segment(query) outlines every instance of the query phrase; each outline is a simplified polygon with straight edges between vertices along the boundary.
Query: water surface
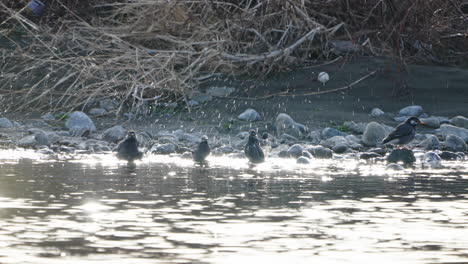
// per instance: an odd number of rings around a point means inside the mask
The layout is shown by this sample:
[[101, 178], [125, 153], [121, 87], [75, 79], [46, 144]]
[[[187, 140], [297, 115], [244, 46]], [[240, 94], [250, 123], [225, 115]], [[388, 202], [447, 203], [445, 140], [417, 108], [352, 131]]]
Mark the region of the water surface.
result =
[[464, 162], [445, 162], [443, 168], [433, 169], [419, 165], [401, 172], [386, 172], [383, 164], [373, 164], [351, 160], [315, 161], [313, 165], [300, 166], [289, 160], [272, 159], [258, 167], [250, 167], [243, 159], [212, 158], [208, 168], [194, 167], [192, 162], [173, 157], [151, 156], [133, 166], [119, 162], [111, 155], [48, 158], [39, 156], [32, 152], [1, 150], [0, 155], [0, 263], [271, 263], [451, 263], [468, 261], [468, 165]]

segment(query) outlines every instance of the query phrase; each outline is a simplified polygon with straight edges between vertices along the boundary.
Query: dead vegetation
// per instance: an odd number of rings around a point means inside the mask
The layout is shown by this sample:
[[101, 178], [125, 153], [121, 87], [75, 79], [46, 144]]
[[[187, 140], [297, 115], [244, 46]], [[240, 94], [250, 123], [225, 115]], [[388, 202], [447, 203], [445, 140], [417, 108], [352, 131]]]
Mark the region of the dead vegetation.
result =
[[402, 63], [413, 62], [456, 64], [467, 60], [467, 32], [468, 19], [461, 0], [416, 0], [412, 1], [380, 0], [361, 1], [352, 0], [201, 0], [67, 1], [48, 1], [49, 10], [41, 18], [33, 17], [15, 1], [0, 2], [0, 36], [5, 44], [0, 44], [2, 55], [0, 89], [2, 104], [16, 110], [65, 110], [76, 109], [96, 99], [112, 97], [120, 101], [122, 107], [136, 108], [145, 104], [168, 100], [186, 101], [200, 82], [218, 74], [247, 74], [262, 76], [278, 71], [290, 70], [299, 65], [321, 63], [332, 60], [339, 56], [388, 56]]

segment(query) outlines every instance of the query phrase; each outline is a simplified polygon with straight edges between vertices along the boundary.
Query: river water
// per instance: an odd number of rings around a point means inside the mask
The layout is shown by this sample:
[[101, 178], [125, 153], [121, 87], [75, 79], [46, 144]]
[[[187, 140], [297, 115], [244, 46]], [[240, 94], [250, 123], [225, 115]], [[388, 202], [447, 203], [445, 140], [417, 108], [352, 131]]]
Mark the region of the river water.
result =
[[211, 158], [209, 167], [196, 167], [191, 162], [175, 157], [151, 156], [133, 166], [118, 161], [111, 155], [48, 158], [28, 151], [1, 150], [0, 155], [0, 263], [227, 263], [443, 263], [468, 262], [468, 162], [445, 162], [442, 168], [432, 169], [419, 164], [404, 171], [386, 172], [384, 164], [374, 164], [352, 160], [318, 160], [309, 165], [296, 165], [293, 160], [274, 159], [253, 168], [243, 159]]

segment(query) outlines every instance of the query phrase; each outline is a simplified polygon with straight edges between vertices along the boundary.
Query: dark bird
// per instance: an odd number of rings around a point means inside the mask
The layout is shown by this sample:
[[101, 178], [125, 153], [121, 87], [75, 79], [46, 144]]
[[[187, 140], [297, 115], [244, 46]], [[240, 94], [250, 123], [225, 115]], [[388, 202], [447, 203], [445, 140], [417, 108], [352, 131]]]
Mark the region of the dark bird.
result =
[[264, 162], [265, 159], [264, 154], [259, 144], [258, 138], [255, 130], [250, 130], [249, 132], [249, 136], [248, 141], [245, 147], [244, 152], [249, 161], [253, 163], [259, 163]]
[[392, 131], [391, 131], [387, 137], [383, 139], [382, 143], [384, 144], [390, 142], [390, 141], [398, 139], [398, 141], [396, 144], [404, 145], [412, 141], [414, 138], [416, 134], [416, 126], [420, 124], [424, 124], [424, 122], [420, 121], [418, 118], [413, 116], [414, 117], [409, 117], [406, 121], [400, 124]]
[[117, 147], [117, 158], [131, 162], [135, 160], [141, 159], [143, 155], [143, 153], [138, 150], [138, 146], [139, 144], [136, 138], [135, 132], [131, 131], [129, 133], [128, 131], [126, 138], [119, 143]]
[[192, 157], [195, 162], [200, 163], [204, 163], [206, 158], [210, 153], [210, 148], [208, 144], [208, 139], [206, 136], [202, 136], [201, 141], [197, 147], [192, 153]]

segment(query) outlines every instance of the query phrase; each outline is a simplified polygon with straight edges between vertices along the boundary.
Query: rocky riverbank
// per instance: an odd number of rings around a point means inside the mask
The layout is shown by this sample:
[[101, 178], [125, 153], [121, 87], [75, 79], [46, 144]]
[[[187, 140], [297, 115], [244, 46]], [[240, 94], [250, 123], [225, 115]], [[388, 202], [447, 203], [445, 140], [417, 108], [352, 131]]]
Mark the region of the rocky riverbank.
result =
[[[296, 159], [298, 164], [311, 164], [317, 159], [340, 159], [345, 158], [388, 162], [388, 169], [403, 169], [397, 163], [408, 164], [423, 162], [436, 167], [443, 165], [444, 160], [464, 160], [467, 153], [468, 133], [468, 118], [462, 116], [448, 117], [426, 114], [422, 106], [412, 105], [401, 109], [396, 113], [387, 113], [376, 107], [369, 112], [369, 122], [356, 122], [351, 120], [325, 128], [309, 127], [295, 121], [294, 117], [282, 112], [273, 120], [266, 120], [254, 109], [249, 108], [239, 114], [235, 121], [216, 125], [200, 125], [199, 121], [190, 120], [181, 121], [182, 112], [171, 117], [178, 120], [178, 130], [170, 120], [144, 121], [137, 126], [138, 121], [129, 121], [124, 114], [120, 119], [97, 115], [94, 107], [86, 113], [78, 111], [68, 114], [57, 114], [47, 113], [38, 118], [0, 118], [0, 143], [3, 148], [30, 148], [46, 155], [111, 153], [119, 141], [123, 139], [129, 130], [135, 130], [142, 150], [148, 153], [167, 155], [176, 155], [186, 158], [191, 158], [191, 151], [200, 141], [202, 135], [207, 134], [213, 155], [226, 155], [233, 158], [244, 158], [243, 149], [248, 139], [248, 129], [258, 129], [261, 144], [269, 157]], [[418, 127], [416, 137], [408, 146], [415, 151], [395, 150], [392, 144], [382, 145], [381, 140], [395, 127], [386, 124], [404, 121], [409, 116], [417, 116], [426, 124], [422, 127]]]

